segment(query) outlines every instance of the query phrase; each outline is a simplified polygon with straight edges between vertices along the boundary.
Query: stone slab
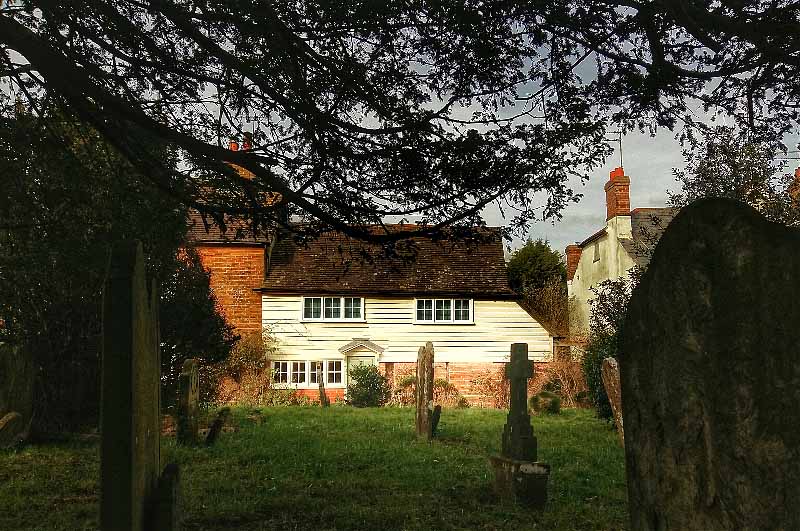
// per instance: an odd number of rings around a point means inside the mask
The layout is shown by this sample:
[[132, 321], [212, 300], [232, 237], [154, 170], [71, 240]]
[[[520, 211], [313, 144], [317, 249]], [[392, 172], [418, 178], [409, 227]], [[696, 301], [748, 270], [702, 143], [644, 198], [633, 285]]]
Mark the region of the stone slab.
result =
[[545, 463], [517, 460], [498, 455], [490, 457], [490, 463], [494, 472], [494, 492], [499, 498], [510, 500], [516, 503], [534, 508], [544, 508], [547, 502], [547, 489], [551, 466]]
[[730, 200], [712, 199], [697, 201], [681, 211], [666, 230], [641, 281], [631, 299], [623, 332], [620, 363], [631, 530], [670, 529], [714, 531], [736, 529], [800, 529], [800, 428], [800, 350], [797, 345], [800, 314], [800, 231], [769, 222], [748, 206]]
[[615, 426], [619, 436], [620, 443], [624, 446], [624, 426], [622, 412], [621, 386], [620, 382], [619, 365], [616, 359], [610, 357], [603, 360], [601, 366], [601, 373], [603, 384], [611, 406]]

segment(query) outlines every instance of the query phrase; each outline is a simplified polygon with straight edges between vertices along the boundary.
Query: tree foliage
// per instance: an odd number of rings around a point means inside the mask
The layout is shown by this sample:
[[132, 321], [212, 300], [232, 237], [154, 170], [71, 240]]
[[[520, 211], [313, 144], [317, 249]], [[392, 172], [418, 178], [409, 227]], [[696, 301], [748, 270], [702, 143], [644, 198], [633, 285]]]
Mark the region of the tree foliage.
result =
[[[57, 94], [140, 169], [155, 186], [223, 223], [222, 213], [253, 217], [256, 224], [286, 222], [285, 211], [313, 222], [302, 226], [308, 232], [331, 226], [358, 237], [389, 241], [407, 236], [406, 229], [392, 234], [369, 233], [356, 224], [420, 213], [423, 230], [433, 233], [444, 224], [477, 225], [484, 206], [495, 202], [513, 205], [517, 213], [511, 224], [520, 227], [536, 217], [553, 218], [578, 195], [566, 185], [570, 176], [586, 177], [610, 152], [604, 140], [607, 127], [697, 125], [689, 105], [699, 101], [712, 113], [728, 113], [751, 130], [776, 138], [797, 125], [800, 90], [796, 81], [800, 40], [796, 31], [800, 7], [797, 1], [756, 2], [660, 1], [595, 2], [558, 0], [515, 2], [419, 1], [265, 2], [89, 0], [5, 2], [0, 14], [0, 70], [6, 99], [19, 94], [36, 104]], [[142, 138], [155, 137], [176, 150], [182, 165], [168, 167], [142, 147]], [[240, 138], [251, 132], [254, 149], [232, 153], [226, 147], [228, 138]], [[224, 162], [233, 162], [256, 175], [254, 181], [245, 181]]]
[[[0, 186], [0, 317], [6, 325], [0, 331], [6, 340], [27, 344], [35, 359], [37, 373], [36, 426], [48, 429], [75, 428], [95, 422], [99, 397], [99, 356], [101, 296], [112, 245], [123, 240], [140, 239], [145, 246], [148, 273], [166, 283], [161, 302], [162, 339], [168, 359], [179, 363], [186, 357], [222, 356], [219, 334], [227, 330], [219, 320], [208, 294], [207, 276], [196, 261], [176, 261], [177, 248], [184, 242], [186, 212], [174, 200], [160, 192], [105, 143], [93, 129], [80, 122], [54, 104], [37, 117], [19, 108], [15, 117], [0, 121]], [[171, 158], [168, 151], [151, 142], [146, 148], [165, 161]]]
[[797, 224], [800, 219], [800, 213], [789, 192], [794, 177], [783, 172], [783, 167], [777, 160], [782, 150], [780, 145], [757, 138], [745, 131], [739, 131], [729, 127], [718, 127], [707, 132], [701, 140], [692, 140], [684, 153], [686, 169], [673, 169], [674, 176], [681, 186], [680, 192], [669, 194], [670, 203], [674, 206], [681, 207], [703, 197], [723, 197], [740, 200], [753, 207], [769, 219], [789, 225]]
[[535, 241], [528, 239], [524, 245], [513, 253], [507, 265], [510, 286], [515, 291], [522, 294], [526, 291], [542, 289], [552, 278], [557, 278], [562, 282], [566, 282], [566, 267], [559, 252], [551, 248], [547, 240], [539, 239]]

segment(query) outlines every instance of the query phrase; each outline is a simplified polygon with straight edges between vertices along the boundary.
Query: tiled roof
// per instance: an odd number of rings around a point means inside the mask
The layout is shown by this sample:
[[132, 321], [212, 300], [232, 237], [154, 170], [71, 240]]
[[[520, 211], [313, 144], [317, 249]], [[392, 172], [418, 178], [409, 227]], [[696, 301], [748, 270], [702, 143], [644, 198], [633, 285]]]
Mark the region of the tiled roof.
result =
[[211, 217], [206, 217], [205, 222], [199, 212], [193, 210], [189, 211], [188, 229], [188, 238], [195, 243], [201, 244], [206, 243], [266, 243], [271, 239], [264, 229], [254, 232], [251, 224], [245, 220], [227, 216], [223, 218], [225, 222], [225, 232], [220, 228]]
[[644, 267], [648, 264], [654, 248], [667, 226], [678, 212], [677, 208], [666, 207], [664, 208], [639, 208], [631, 211], [632, 239], [619, 239], [623, 247], [639, 267]]
[[[269, 259], [269, 269], [262, 291], [298, 293], [364, 293], [406, 295], [465, 295], [480, 297], [514, 298], [514, 292], [509, 288], [501, 237], [493, 229], [484, 229], [480, 239], [434, 240], [422, 237], [412, 238], [397, 245], [392, 255], [381, 246], [354, 240], [335, 232], [328, 232], [305, 244], [286, 238], [277, 241]], [[400, 228], [389, 225], [390, 230]]]

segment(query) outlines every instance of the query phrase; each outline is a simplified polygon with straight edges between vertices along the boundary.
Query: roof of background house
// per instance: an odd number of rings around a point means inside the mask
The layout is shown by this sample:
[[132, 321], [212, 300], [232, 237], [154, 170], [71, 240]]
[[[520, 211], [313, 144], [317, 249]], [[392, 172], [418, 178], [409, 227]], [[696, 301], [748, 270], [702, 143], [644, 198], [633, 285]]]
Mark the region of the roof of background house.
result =
[[620, 243], [639, 267], [644, 267], [648, 264], [654, 248], [667, 226], [677, 213], [679, 209], [671, 207], [664, 207], [660, 208], [635, 208], [631, 213], [632, 238], [619, 238]]
[[[261, 290], [271, 292], [409, 295], [443, 295], [506, 298], [516, 298], [509, 286], [501, 237], [495, 229], [481, 229], [481, 238], [435, 240], [424, 237], [415, 237], [397, 244], [393, 253], [381, 246], [352, 239], [338, 232], [328, 232], [304, 244], [289, 238], [278, 239], [269, 260], [269, 270]], [[398, 225], [387, 225], [389, 231], [404, 228]]]
[[259, 244], [268, 243], [270, 239], [269, 234], [263, 229], [254, 232], [251, 223], [245, 220], [232, 217], [227, 215], [223, 218], [225, 222], [225, 232], [220, 228], [210, 216], [206, 217], [205, 224], [201, 214], [195, 210], [190, 210], [189, 214], [187, 235], [190, 240], [197, 244], [212, 243], [220, 243]]

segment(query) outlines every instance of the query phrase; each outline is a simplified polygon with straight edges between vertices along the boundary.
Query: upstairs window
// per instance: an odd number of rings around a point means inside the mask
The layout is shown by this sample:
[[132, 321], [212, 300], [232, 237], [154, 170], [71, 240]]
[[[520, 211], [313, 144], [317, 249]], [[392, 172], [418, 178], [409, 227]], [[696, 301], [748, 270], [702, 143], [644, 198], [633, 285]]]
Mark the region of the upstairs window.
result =
[[320, 319], [321, 317], [322, 299], [318, 297], [309, 297], [304, 299], [304, 311], [303, 315], [304, 319]]
[[416, 318], [415, 322], [423, 324], [438, 323], [463, 324], [473, 322], [472, 315], [472, 299], [416, 299]]
[[363, 321], [364, 312], [363, 308], [364, 300], [362, 297], [342, 297], [335, 296], [331, 297], [303, 297], [302, 318], [305, 321]]

